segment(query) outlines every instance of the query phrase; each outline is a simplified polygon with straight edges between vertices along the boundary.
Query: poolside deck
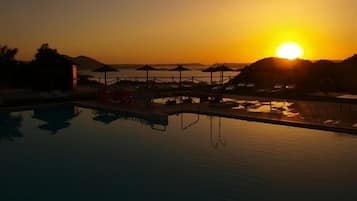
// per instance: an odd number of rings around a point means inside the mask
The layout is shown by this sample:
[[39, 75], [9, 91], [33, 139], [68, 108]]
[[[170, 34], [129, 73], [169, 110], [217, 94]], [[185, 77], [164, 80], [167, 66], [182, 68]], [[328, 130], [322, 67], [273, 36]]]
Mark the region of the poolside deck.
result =
[[[129, 105], [108, 104], [95, 101], [97, 88], [83, 87], [63, 97], [57, 95], [48, 97], [48, 94], [35, 93], [31, 91], [19, 91], [2, 93], [2, 101], [9, 104], [5, 104], [2, 108], [0, 104], [0, 110], [15, 111], [32, 108], [36, 105], [58, 104], [60, 102], [74, 102], [80, 106], [122, 112], [129, 112], [147, 118], [151, 117], [158, 118], [165, 118], [169, 115], [181, 113], [193, 113], [220, 116], [225, 117], [276, 124], [300, 127], [340, 132], [357, 134], [357, 103], [353, 100], [346, 100], [342, 99], [338, 102], [325, 100], [320, 101], [297, 100], [266, 97], [245, 96], [230, 94], [220, 94], [226, 98], [230, 98], [239, 100], [268, 102], [275, 101], [289, 101], [294, 103], [295, 107], [299, 114], [293, 117], [274, 112], [253, 112], [242, 109], [237, 109], [217, 107], [213, 107], [207, 103], [167, 105], [161, 104], [151, 104], [149, 107], [144, 104], [140, 103]], [[173, 95], [183, 94], [194, 97], [203, 97], [213, 95], [212, 93], [187, 90], [189, 91], [166, 91], [157, 93], [156, 97], [167, 97]], [[18, 107], [18, 105], [29, 105], [23, 106]]]
[[[228, 98], [243, 98], [247, 100], [254, 100], [258, 99], [263, 100], [279, 99], [286, 100], [298, 100], [326, 102], [348, 103], [357, 104], [357, 100], [354, 95], [350, 95], [332, 94], [328, 96], [321, 94], [290, 95], [284, 94], [280, 95], [276, 94], [271, 94], [267, 95], [251, 93], [244, 93], [226, 92], [222, 94], [221, 91], [211, 91], [206, 88], [174, 89], [167, 90], [159, 88], [147, 89], [142, 87], [141, 91], [150, 91], [155, 98], [163, 97], [185, 95], [185, 96], [196, 97], [222, 96]], [[76, 90], [72, 91], [64, 92], [57, 91], [43, 92], [34, 91], [30, 89], [18, 89], [0, 90], [0, 107], [8, 107], [22, 105], [27, 105], [54, 102], [70, 101], [88, 99], [95, 99], [98, 91], [98, 86], [79, 86]]]

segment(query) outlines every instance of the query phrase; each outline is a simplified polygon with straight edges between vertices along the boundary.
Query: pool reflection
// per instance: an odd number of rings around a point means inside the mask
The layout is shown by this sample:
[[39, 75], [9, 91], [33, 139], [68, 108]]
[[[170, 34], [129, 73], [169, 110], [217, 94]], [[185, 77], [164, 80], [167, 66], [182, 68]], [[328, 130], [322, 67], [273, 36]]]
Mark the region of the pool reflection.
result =
[[61, 105], [56, 107], [52, 107], [38, 108], [33, 110], [33, 114], [32, 118], [35, 119], [43, 121], [45, 123], [38, 126], [41, 130], [45, 130], [50, 132], [50, 133], [54, 135], [58, 133], [61, 130], [70, 127], [71, 125], [70, 121], [76, 117], [80, 114], [80, 112], [79, 108], [73, 105]]
[[23, 119], [21, 115], [9, 114], [11, 113], [5, 112], [4, 113], [0, 113], [0, 143], [4, 141], [14, 141], [15, 139], [23, 137], [23, 135], [21, 131], [19, 130], [22, 125], [22, 123]]
[[109, 112], [99, 111], [95, 110], [94, 112], [93, 110], [94, 115], [93, 120], [100, 122], [107, 125], [110, 124], [115, 121], [121, 118], [121, 117], [122, 116], [117, 113], [113, 113]]
[[[153, 130], [164, 134], [168, 134], [169, 119], [173, 120], [176, 115], [174, 124], [179, 123], [180, 127], [178, 128], [183, 132], [192, 129], [199, 124], [202, 117], [209, 117], [209, 126], [205, 127], [205, 129], [209, 135], [209, 142], [213, 149], [217, 149], [225, 147], [227, 143], [222, 134], [222, 118], [220, 117], [211, 116], [187, 113], [180, 113], [171, 117], [164, 115], [139, 115], [134, 113], [124, 112], [111, 112], [100, 110], [92, 110], [78, 107], [71, 104], [66, 104], [53, 107], [43, 107], [37, 108], [31, 111], [31, 118], [35, 120], [40, 120], [36, 127], [41, 130], [46, 132], [49, 134], [54, 135], [65, 132], [66, 129], [70, 129], [74, 120], [82, 115], [87, 116], [89, 115], [91, 119], [105, 126], [109, 126], [115, 124], [120, 123], [121, 120], [125, 121], [136, 122], [149, 127]], [[24, 137], [23, 133], [20, 131], [23, 119], [21, 113], [0, 113], [0, 140], [14, 141], [14, 139]]]
[[238, 103], [239, 105], [233, 109], [240, 112], [259, 113], [262, 115], [268, 115], [273, 118], [285, 120], [293, 120], [310, 123], [314, 123], [341, 126], [355, 128], [357, 127], [357, 105], [348, 103], [321, 102], [317, 101], [301, 101], [267, 100], [263, 101], [253, 100], [241, 100], [225, 98], [224, 101], [229, 101]]
[[[215, 149], [224, 148], [226, 145], [227, 144], [225, 139], [223, 135], [222, 134], [222, 119], [221, 117], [217, 117], [209, 116], [210, 122], [210, 142], [211, 146]], [[217, 120], [218, 119], [218, 128], [216, 133], [214, 129], [213, 128], [214, 120]], [[217, 133], [216, 135], [214, 134]]]
[[[0, 145], [0, 174], [0, 190], [2, 200], [52, 200], [54, 194], [57, 200], [65, 200], [69, 197], [78, 200], [102, 200], [104, 194], [114, 200], [264, 200], [268, 198], [272, 200], [322, 200], [356, 200], [357, 196], [355, 189], [357, 182], [355, 174], [357, 163], [354, 159], [357, 147], [357, 137], [352, 135], [336, 134], [331, 132], [252, 122], [213, 116], [185, 113], [163, 117], [149, 117], [128, 113], [115, 113], [67, 105], [53, 108], [2, 114], [0, 119], [2, 132], [8, 130], [6, 123], [13, 125], [6, 136], [16, 139], [20, 132], [26, 139], [18, 143], [4, 143]], [[67, 124], [64, 128], [57, 126], [52, 129], [42, 128], [46, 125]], [[56, 130], [57, 135], [42, 135], [51, 133]], [[61, 115], [60, 108], [65, 111]]]
[[146, 125], [150, 127], [154, 130], [162, 131], [166, 131], [166, 129], [168, 125], [168, 116], [164, 115], [157, 115], [153, 114], [143, 115], [134, 113], [126, 112], [111, 112], [100, 110], [93, 110], [92, 114], [94, 114], [93, 120], [100, 122], [106, 125], [109, 125], [114, 122], [121, 119], [124, 120], [128, 120], [141, 123], [141, 124]]

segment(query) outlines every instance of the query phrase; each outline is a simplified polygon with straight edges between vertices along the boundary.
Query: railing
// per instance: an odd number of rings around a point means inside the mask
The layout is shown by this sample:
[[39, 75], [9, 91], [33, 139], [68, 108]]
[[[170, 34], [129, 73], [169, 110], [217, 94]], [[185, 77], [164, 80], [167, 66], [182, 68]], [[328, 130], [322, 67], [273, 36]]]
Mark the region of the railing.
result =
[[[123, 76], [119, 77], [107, 77], [107, 85], [111, 85], [122, 82], [147, 82], [147, 80], [146, 76]], [[182, 83], [195, 84], [201, 84], [199, 83], [210, 84], [211, 82], [211, 77], [209, 76], [184, 76], [186, 77], [181, 77], [181, 81]], [[180, 79], [178, 76], [150, 76], [152, 77], [148, 77], [148, 81], [151, 83], [155, 84], [166, 83], [179, 83]], [[93, 77], [89, 78], [85, 78], [92, 81], [96, 81], [100, 83], [104, 84], [104, 77]], [[221, 84], [222, 82], [222, 77], [220, 76], [213, 76], [212, 80], [214, 84]], [[224, 76], [223, 79], [223, 83], [227, 83], [235, 77], [231, 76]]]

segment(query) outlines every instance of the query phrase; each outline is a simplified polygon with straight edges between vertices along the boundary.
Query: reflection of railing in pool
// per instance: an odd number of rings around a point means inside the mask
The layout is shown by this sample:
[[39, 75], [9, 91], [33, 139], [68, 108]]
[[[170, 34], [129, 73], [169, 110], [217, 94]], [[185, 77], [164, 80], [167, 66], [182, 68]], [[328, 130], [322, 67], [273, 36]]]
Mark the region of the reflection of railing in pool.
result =
[[210, 120], [210, 142], [211, 146], [215, 149], [218, 149], [220, 145], [224, 147], [226, 146], [226, 142], [224, 138], [221, 134], [221, 130], [222, 126], [221, 117], [217, 117], [218, 119], [218, 140], [215, 144], [213, 141], [213, 118], [214, 118], [213, 116], [209, 116]]
[[[222, 118], [209, 115], [210, 125], [210, 142], [211, 146], [215, 149], [218, 149], [221, 145], [221, 147], [225, 147], [226, 145], [226, 141], [221, 131], [222, 129]], [[200, 114], [195, 114], [197, 115], [195, 120], [192, 122], [186, 125], [184, 125], [184, 113], [180, 113], [181, 119], [181, 129], [184, 130], [188, 129], [197, 124], [200, 120]], [[218, 139], [215, 143], [213, 137], [214, 139], [213, 119], [216, 119], [214, 118], [218, 118]]]
[[179, 114], [181, 115], [181, 128], [182, 130], [186, 130], [186, 129], [190, 128], [199, 122], [200, 118], [200, 116], [201, 115], [197, 114], [197, 118], [192, 122], [186, 125], [184, 125], [184, 115], [183, 113]]

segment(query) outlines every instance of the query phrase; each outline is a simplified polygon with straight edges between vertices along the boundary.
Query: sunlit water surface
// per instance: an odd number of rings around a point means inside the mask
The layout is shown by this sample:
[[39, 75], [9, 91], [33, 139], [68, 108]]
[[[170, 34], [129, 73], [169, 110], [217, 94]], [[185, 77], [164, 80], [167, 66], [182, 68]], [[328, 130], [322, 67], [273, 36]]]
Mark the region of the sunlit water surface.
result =
[[116, 114], [70, 106], [11, 113], [0, 113], [0, 200], [159, 200], [336, 200], [357, 200], [357, 137], [343, 134], [215, 117], [186, 114], [170, 116], [167, 122], [134, 117], [129, 114]]

